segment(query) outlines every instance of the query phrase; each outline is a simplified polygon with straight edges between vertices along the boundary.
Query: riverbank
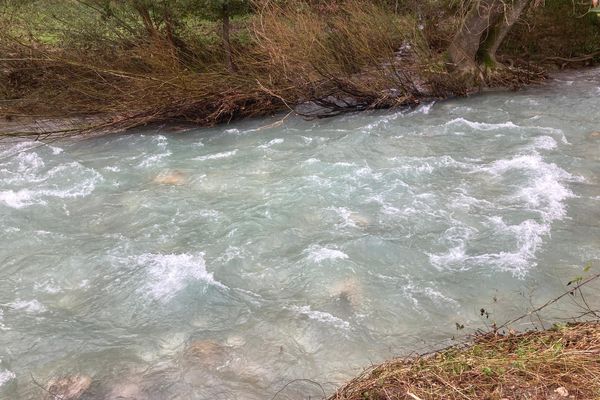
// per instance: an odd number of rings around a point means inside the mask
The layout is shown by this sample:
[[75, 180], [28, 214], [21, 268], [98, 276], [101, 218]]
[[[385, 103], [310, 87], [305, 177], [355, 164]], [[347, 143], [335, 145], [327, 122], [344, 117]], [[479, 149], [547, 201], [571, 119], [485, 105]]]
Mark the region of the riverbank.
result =
[[[148, 124], [183, 121], [204, 126], [289, 111], [312, 117], [325, 117], [352, 111], [412, 106], [427, 100], [467, 95], [485, 88], [518, 88], [543, 79], [547, 71], [556, 68], [590, 65], [597, 61], [600, 26], [595, 16], [585, 14], [588, 5], [580, 4], [575, 7], [560, 1], [547, 1], [544, 7], [532, 7], [510, 33], [498, 54], [500, 65], [490, 69], [484, 67], [474, 78], [453, 70], [447, 59], [447, 49], [466, 12], [454, 2], [379, 3], [351, 0], [330, 3], [256, 2], [242, 14], [228, 19], [225, 55], [221, 38], [226, 29], [207, 15], [190, 15], [188, 11], [148, 9], [151, 25], [126, 3], [96, 9], [80, 2], [69, 3], [46, 0], [28, 5], [6, 7], [0, 14], [0, 25], [6, 28], [0, 40], [0, 50], [7, 56], [0, 61], [0, 115], [9, 120], [88, 119], [92, 115], [101, 121], [96, 125], [85, 123], [66, 132], [59, 130], [62, 135], [102, 129], [117, 131]], [[39, 129], [23, 129], [21, 134], [39, 135]]]
[[393, 360], [371, 368], [338, 390], [328, 400], [371, 400], [404, 399], [408, 400], [459, 399], [492, 399], [496, 400], [521, 399], [557, 400], [562, 399], [600, 399], [600, 324], [596, 321], [554, 326], [551, 330], [501, 334], [496, 332], [476, 335], [470, 345], [453, 347], [421, 356]]

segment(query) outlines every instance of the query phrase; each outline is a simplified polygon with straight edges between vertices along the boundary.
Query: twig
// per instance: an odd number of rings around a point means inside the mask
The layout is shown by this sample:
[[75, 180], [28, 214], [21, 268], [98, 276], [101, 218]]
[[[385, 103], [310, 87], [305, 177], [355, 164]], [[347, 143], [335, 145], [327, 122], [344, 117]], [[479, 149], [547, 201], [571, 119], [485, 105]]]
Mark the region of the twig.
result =
[[308, 379], [294, 379], [285, 384], [280, 390], [275, 393], [271, 400], [273, 400], [290, 385], [297, 382], [307, 382], [315, 385], [319, 387], [321, 390], [325, 399], [326, 395], [326, 394], [324, 389], [321, 384], [315, 381]]
[[43, 386], [39, 383], [37, 381], [34, 377], [32, 373], [30, 371], [30, 375], [32, 380], [34, 384], [51, 395], [52, 396], [54, 400], [59, 400], [63, 399], [63, 396], [56, 394], [52, 392], [48, 389]]
[[547, 302], [541, 306], [525, 314], [513, 319], [508, 321], [496, 328], [496, 332], [497, 331], [525, 318], [530, 316], [533, 314], [538, 312], [552, 304], [557, 302], [564, 297], [569, 295], [588, 283], [597, 279], [600, 277], [600, 273], [592, 276], [586, 279], [574, 287], [565, 292], [559, 296]]

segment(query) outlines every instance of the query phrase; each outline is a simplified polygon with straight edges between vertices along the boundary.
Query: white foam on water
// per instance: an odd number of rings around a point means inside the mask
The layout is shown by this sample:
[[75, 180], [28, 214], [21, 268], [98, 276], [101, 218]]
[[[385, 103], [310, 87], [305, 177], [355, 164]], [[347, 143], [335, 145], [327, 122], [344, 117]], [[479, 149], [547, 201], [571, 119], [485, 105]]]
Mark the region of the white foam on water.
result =
[[417, 109], [410, 113], [411, 115], [416, 114], [421, 114], [428, 115], [431, 111], [436, 103], [437, 102], [433, 101], [432, 102], [420, 105]]
[[47, 198], [59, 198], [63, 199], [70, 198], [86, 197], [94, 191], [97, 182], [102, 181], [102, 176], [96, 173], [91, 179], [84, 179], [77, 183], [73, 186], [65, 189], [40, 189], [34, 190], [30, 189], [10, 190], [0, 191], [0, 202], [12, 208], [21, 208], [33, 205], [47, 205]]
[[61, 148], [60, 148], [53, 146], [48, 145], [48, 146], [52, 151], [53, 155], [57, 155], [62, 153], [64, 150]]
[[[459, 264], [464, 262], [467, 258], [466, 251], [466, 247], [464, 243], [462, 243], [450, 249], [447, 252], [439, 254], [428, 254], [430, 261], [432, 265], [441, 269]], [[462, 269], [467, 266], [461, 265]]]
[[[433, 173], [436, 167], [431, 164], [423, 159], [420, 163], [416, 165], [404, 164], [398, 167], [395, 167], [394, 170], [401, 173], [403, 172], [407, 172], [419, 174], [429, 174]], [[401, 161], [402, 158], [397, 157], [393, 157], [388, 160], [396, 162]], [[409, 160], [404, 160], [402, 161], [406, 162]]]
[[143, 293], [148, 295], [157, 300], [163, 301], [167, 301], [171, 299], [181, 290], [185, 288], [190, 281], [203, 281], [208, 284], [222, 288], [226, 288], [226, 286], [215, 280], [212, 273], [207, 272], [203, 252], [193, 254], [143, 254], [135, 258], [135, 261], [138, 265], [143, 266], [147, 275], [147, 284], [140, 289]]
[[430, 174], [437, 170], [441, 169], [445, 170], [449, 168], [463, 169], [468, 170], [472, 169], [472, 165], [461, 161], [459, 161], [448, 155], [441, 155], [443, 156], [427, 157], [409, 157], [405, 156], [399, 157], [391, 157], [387, 159], [401, 165], [394, 168], [394, 171], [401, 172], [423, 173]]
[[285, 143], [283, 138], [277, 138], [275, 139], [274, 139], [265, 144], [258, 146], [258, 148], [265, 149], [267, 149], [274, 145]]
[[172, 154], [169, 150], [165, 152], [148, 156], [145, 157], [142, 162], [141, 162], [136, 166], [139, 168], [145, 168], [159, 164], [164, 158], [168, 157]]
[[335, 326], [336, 328], [348, 330], [350, 327], [350, 323], [329, 313], [320, 311], [312, 310], [310, 306], [294, 306], [290, 308], [299, 314], [307, 316], [310, 319]]
[[3, 148], [5, 149], [0, 149], [0, 162], [6, 159], [12, 158], [18, 155], [19, 153], [27, 151], [44, 145], [40, 142], [37, 142], [27, 140], [12, 144]]
[[[33, 197], [32, 191], [25, 189], [16, 192], [12, 190], [4, 191], [0, 191], [0, 202], [2, 202], [9, 207], [14, 208], [21, 208], [33, 204], [31, 200]], [[40, 204], [46, 204], [44, 201]]]
[[35, 299], [27, 301], [18, 299], [13, 302], [6, 304], [6, 305], [14, 310], [19, 311], [23, 311], [29, 313], [42, 313], [48, 310], [47, 308], [37, 300]]
[[3, 322], [4, 318], [4, 310], [0, 308], [0, 331], [8, 330], [10, 329], [6, 327]]
[[329, 188], [333, 185], [333, 181], [329, 179], [321, 177], [317, 175], [308, 175], [310, 176], [305, 176], [303, 179], [308, 182], [317, 186]]
[[[535, 178], [531, 186], [521, 189], [516, 195], [525, 201], [531, 208], [535, 209], [541, 214], [545, 221], [550, 222], [561, 219], [566, 215], [567, 211], [566, 205], [563, 201], [569, 198], [575, 197], [572, 191], [562, 184], [560, 179], [555, 175], [542, 175]], [[572, 177], [555, 166], [558, 172], [568, 175], [562, 179], [568, 179]]]
[[0, 176], [2, 184], [15, 184], [43, 182], [47, 177], [39, 171], [45, 166], [44, 160], [36, 153], [32, 152], [20, 152], [10, 159], [5, 163], [0, 165]]
[[382, 178], [383, 174], [379, 172], [374, 172], [372, 168], [370, 166], [366, 165], [365, 166], [356, 170], [355, 173], [356, 176], [362, 178], [366, 178], [375, 180], [379, 180]]
[[445, 122], [444, 126], [461, 125], [465, 125], [473, 129], [485, 131], [497, 130], [498, 129], [510, 129], [519, 128], [519, 126], [510, 121], [502, 123], [488, 123], [471, 121], [461, 117]]
[[471, 210], [471, 208], [481, 208], [490, 209], [494, 207], [494, 204], [487, 200], [479, 199], [469, 195], [465, 188], [459, 188], [458, 193], [452, 196], [450, 203], [450, 207], [457, 209]]
[[347, 162], [336, 162], [332, 165], [342, 167], [356, 167], [357, 165], [358, 164]]
[[37, 290], [43, 291], [43, 292], [51, 294], [55, 294], [61, 292], [62, 290], [52, 279], [41, 283], [38, 282], [34, 283], [34, 289]]
[[16, 378], [16, 374], [13, 372], [9, 370], [0, 370], [0, 387], [12, 380]]
[[[370, 133], [381, 125], [385, 125], [391, 121], [395, 120], [397, 118], [403, 114], [399, 112], [388, 116], [382, 117], [374, 122], [368, 124], [360, 129], [360, 131], [366, 133]], [[344, 132], [346, 131], [344, 130], [338, 130]]]
[[87, 168], [77, 162], [70, 162], [47, 168], [43, 155], [47, 155], [50, 163], [55, 159], [48, 152], [48, 147], [53, 153], [57, 153], [52, 146], [40, 146], [32, 147], [26, 143], [15, 147], [19, 152], [5, 160], [0, 160], [0, 204], [13, 208], [22, 208], [36, 204], [45, 205], [48, 198], [69, 198], [84, 197], [90, 194], [95, 188], [96, 184], [102, 180], [102, 176], [93, 169]]
[[329, 260], [347, 259], [350, 257], [340, 250], [327, 248], [319, 246], [312, 246], [304, 252], [308, 252], [307, 258], [311, 261], [315, 263], [321, 263], [322, 261]]
[[310, 158], [301, 162], [304, 164], [313, 164], [318, 163], [321, 161], [318, 159], [314, 158]]
[[494, 161], [487, 167], [481, 168], [485, 171], [493, 175], [499, 176], [510, 170], [516, 170], [518, 169], [535, 171], [536, 168], [544, 164], [542, 157], [536, 153], [531, 154], [521, 154], [509, 159], [502, 159]]
[[511, 270], [518, 274], [523, 274], [527, 268], [537, 265], [532, 260], [535, 256], [536, 252], [543, 243], [543, 236], [550, 234], [551, 229], [551, 225], [547, 223], [542, 223], [529, 219], [515, 225], [508, 225], [499, 217], [493, 217], [489, 220], [499, 234], [507, 234], [515, 238], [516, 244], [516, 248], [514, 252], [506, 251], [497, 253], [480, 255], [472, 258], [475, 261], [487, 261], [503, 269]]
[[449, 306], [453, 308], [458, 308], [459, 304], [457, 301], [445, 295], [435, 288], [430, 286], [423, 287], [414, 283], [408, 276], [404, 276], [405, 282], [400, 287], [403, 293], [412, 303], [416, 309], [421, 310], [421, 307], [418, 298], [420, 296], [427, 298], [438, 306]]
[[554, 149], [557, 147], [557, 143], [555, 139], [549, 136], [539, 136], [534, 139], [534, 143], [533, 146], [535, 149], [550, 150]]
[[239, 149], [234, 149], [234, 150], [223, 152], [207, 155], [194, 158], [191, 160], [200, 161], [213, 160], [227, 158], [231, 157], [237, 154], [238, 150]]
[[525, 187], [519, 189], [512, 197], [525, 203], [529, 209], [539, 212], [547, 223], [562, 218], [566, 215], [566, 206], [563, 201], [574, 196], [573, 192], [563, 183], [568, 182], [579, 182], [583, 178], [572, 175], [555, 164], [545, 162], [539, 154], [535, 152], [531, 154], [521, 154], [509, 159], [498, 160], [485, 169], [491, 174], [498, 176], [513, 170], [521, 170], [529, 176], [529, 184]]
[[[568, 182], [580, 181], [582, 178], [574, 176], [556, 165], [545, 161], [535, 149], [553, 149], [557, 144], [555, 140], [548, 136], [534, 138], [533, 144], [529, 148], [529, 153], [518, 154], [511, 158], [498, 160], [481, 167], [476, 167], [474, 171], [485, 172], [498, 178], [510, 173], [521, 173], [527, 182], [516, 188], [513, 192], [498, 199], [500, 204], [506, 204], [511, 207], [539, 214], [540, 220], [527, 219], [515, 224], [507, 225], [501, 217], [491, 217], [488, 221], [493, 229], [500, 234], [513, 238], [515, 244], [507, 249], [496, 253], [482, 254], [469, 254], [469, 236], [465, 236], [456, 244], [446, 252], [438, 254], [429, 254], [430, 262], [438, 268], [454, 267], [467, 268], [481, 264], [492, 265], [504, 270], [509, 270], [518, 276], [523, 276], [528, 269], [535, 266], [535, 255], [543, 243], [544, 237], [550, 234], [552, 223], [563, 219], [567, 214], [566, 200], [576, 196], [567, 186]], [[486, 209], [490, 209], [490, 204], [481, 203]]]
[[163, 148], [163, 149], [167, 147], [168, 143], [168, 140], [166, 136], [162, 135], [156, 135], [155, 137], [154, 135], [152, 140], [156, 143], [158, 147]]
[[356, 226], [355, 222], [351, 219], [351, 216], [353, 212], [349, 209], [345, 207], [335, 207], [331, 210], [335, 211], [342, 220], [343, 222], [339, 225], [342, 227], [350, 226], [351, 227], [356, 227]]
[[243, 259], [244, 257], [244, 251], [242, 248], [230, 245], [225, 251], [222, 256], [221, 256], [217, 258], [221, 263], [225, 264], [235, 259]]

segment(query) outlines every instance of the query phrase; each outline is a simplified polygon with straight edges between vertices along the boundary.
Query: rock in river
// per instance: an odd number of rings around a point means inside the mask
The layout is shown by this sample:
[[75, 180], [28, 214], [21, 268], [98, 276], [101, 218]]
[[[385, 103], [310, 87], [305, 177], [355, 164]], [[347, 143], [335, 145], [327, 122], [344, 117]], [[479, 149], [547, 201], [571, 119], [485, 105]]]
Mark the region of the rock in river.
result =
[[76, 400], [80, 398], [84, 392], [88, 390], [93, 380], [89, 376], [81, 375], [75, 375], [61, 378], [54, 378], [49, 381], [46, 388], [47, 394], [44, 400], [52, 400], [56, 399], [67, 400]]

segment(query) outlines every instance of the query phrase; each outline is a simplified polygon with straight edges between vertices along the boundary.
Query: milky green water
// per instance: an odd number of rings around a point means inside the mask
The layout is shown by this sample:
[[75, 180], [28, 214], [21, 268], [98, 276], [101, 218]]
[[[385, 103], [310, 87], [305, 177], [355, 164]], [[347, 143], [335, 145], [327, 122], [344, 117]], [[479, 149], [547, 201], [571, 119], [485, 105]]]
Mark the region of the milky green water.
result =
[[[451, 337], [509, 319], [563, 292], [567, 281], [579, 275], [585, 262], [600, 258], [600, 138], [591, 132], [599, 131], [600, 75], [597, 69], [561, 75], [541, 87], [515, 93], [494, 93], [425, 105], [411, 111], [365, 113], [315, 121], [292, 118], [271, 127], [276, 118], [180, 133], [157, 129], [86, 140], [64, 140], [48, 143], [0, 142], [0, 399], [33, 399], [45, 396], [33, 379], [43, 385], [53, 377], [88, 375], [93, 382], [83, 399], [268, 399], [292, 379], [317, 380], [327, 393], [372, 362], [451, 343]], [[318, 398], [323, 392], [313, 383], [298, 381], [288, 386], [277, 398]], [[576, 310], [572, 301], [543, 316], [549, 320]], [[599, 301], [598, 285], [588, 288], [588, 301]], [[490, 313], [489, 318], [479, 316], [482, 306]], [[466, 327], [457, 332], [456, 322]]]

